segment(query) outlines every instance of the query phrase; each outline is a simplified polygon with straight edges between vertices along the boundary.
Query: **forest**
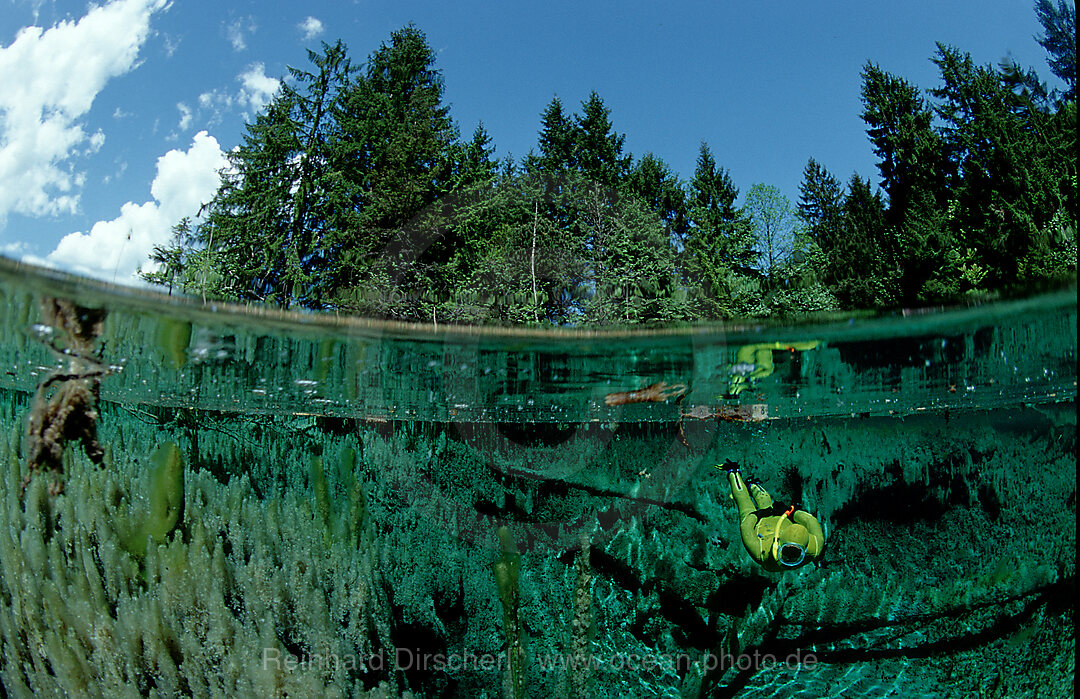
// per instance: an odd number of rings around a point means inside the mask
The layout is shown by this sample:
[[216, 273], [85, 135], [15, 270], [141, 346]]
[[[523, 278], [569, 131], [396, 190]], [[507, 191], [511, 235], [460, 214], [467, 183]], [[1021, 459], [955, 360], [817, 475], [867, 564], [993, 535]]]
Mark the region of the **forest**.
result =
[[1067, 88], [1050, 91], [1034, 70], [1010, 62], [979, 66], [962, 50], [939, 43], [934, 57], [941, 83], [926, 91], [868, 61], [861, 72], [862, 119], [878, 164], [877, 183], [854, 174], [845, 184], [812, 157], [805, 166], [798, 202], [792, 203], [775, 186], [754, 183], [743, 195], [703, 141], [692, 177], [684, 182], [657, 154], [629, 154], [601, 96], [593, 92], [575, 111], [554, 97], [541, 114], [536, 148], [521, 160], [494, 159], [494, 143], [481, 125], [466, 139], [444, 105], [444, 81], [424, 32], [411, 24], [396, 31], [360, 65], [340, 41], [310, 52], [307, 68], [293, 68], [275, 96], [248, 125], [214, 196], [197, 217], [176, 223], [170, 243], [155, 248], [142, 278], [175, 291], [216, 299], [428, 323], [570, 326], [665, 324], [738, 318], [795, 317], [833, 311], [896, 308], [1015, 296], [1075, 283], [1077, 214], [1075, 10], [1070, 3], [1039, 0], [1035, 5], [1051, 70]]

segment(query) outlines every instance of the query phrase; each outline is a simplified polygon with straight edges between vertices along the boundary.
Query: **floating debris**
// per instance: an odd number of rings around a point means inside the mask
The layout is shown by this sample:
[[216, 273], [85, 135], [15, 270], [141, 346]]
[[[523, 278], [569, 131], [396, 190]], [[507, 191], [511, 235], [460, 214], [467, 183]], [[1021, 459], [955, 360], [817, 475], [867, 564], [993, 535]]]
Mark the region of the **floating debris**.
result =
[[670, 399], [680, 397], [686, 393], [688, 387], [683, 383], [670, 385], [662, 381], [635, 391], [612, 393], [605, 396], [605, 405], [612, 406], [645, 402], [664, 402]]

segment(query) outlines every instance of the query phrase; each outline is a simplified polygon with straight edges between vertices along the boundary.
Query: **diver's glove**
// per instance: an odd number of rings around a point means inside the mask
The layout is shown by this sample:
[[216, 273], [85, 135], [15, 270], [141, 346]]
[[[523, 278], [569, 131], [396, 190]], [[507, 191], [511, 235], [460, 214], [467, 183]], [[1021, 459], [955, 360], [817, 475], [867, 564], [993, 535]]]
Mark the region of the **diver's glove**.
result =
[[723, 465], [717, 468], [721, 468], [730, 474], [731, 473], [738, 472], [740, 468], [739, 464], [733, 460], [727, 459]]

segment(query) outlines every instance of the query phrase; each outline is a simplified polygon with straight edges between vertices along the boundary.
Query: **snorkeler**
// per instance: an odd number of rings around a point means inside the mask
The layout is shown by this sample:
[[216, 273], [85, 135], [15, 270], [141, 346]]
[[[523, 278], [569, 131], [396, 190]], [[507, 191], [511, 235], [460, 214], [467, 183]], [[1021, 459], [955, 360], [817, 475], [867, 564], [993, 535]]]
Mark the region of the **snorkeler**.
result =
[[767, 570], [774, 572], [796, 568], [819, 557], [823, 551], [825, 540], [819, 521], [807, 512], [776, 503], [754, 478], [748, 484], [743, 478], [736, 462], [728, 460], [723, 466], [715, 466], [727, 472], [733, 498], [738, 508], [741, 538], [751, 557]]
[[819, 341], [808, 341], [806, 342], [786, 342], [762, 343], [743, 346], [738, 350], [735, 363], [729, 371], [730, 379], [728, 396], [737, 396], [744, 390], [759, 380], [772, 374], [774, 370], [772, 351], [804, 351], [814, 349], [819, 345]]

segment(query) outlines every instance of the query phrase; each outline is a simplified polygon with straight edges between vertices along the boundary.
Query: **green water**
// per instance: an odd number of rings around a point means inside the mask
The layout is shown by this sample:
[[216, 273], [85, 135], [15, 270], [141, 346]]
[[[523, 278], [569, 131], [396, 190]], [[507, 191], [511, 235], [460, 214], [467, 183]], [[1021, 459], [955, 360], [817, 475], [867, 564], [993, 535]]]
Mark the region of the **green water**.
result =
[[[9, 696], [817, 697], [1072, 696], [1074, 669], [1076, 292], [981, 307], [794, 326], [713, 326], [656, 333], [472, 331], [215, 307], [21, 267], [0, 258], [0, 499], [0, 677]], [[726, 478], [712, 465], [734, 458], [774, 496], [817, 515], [828, 539], [820, 561], [785, 573], [768, 573], [743, 548]], [[58, 319], [52, 299], [69, 300], [74, 318], [101, 325], [82, 340]], [[762, 371], [748, 386], [733, 378], [747, 357]]]

